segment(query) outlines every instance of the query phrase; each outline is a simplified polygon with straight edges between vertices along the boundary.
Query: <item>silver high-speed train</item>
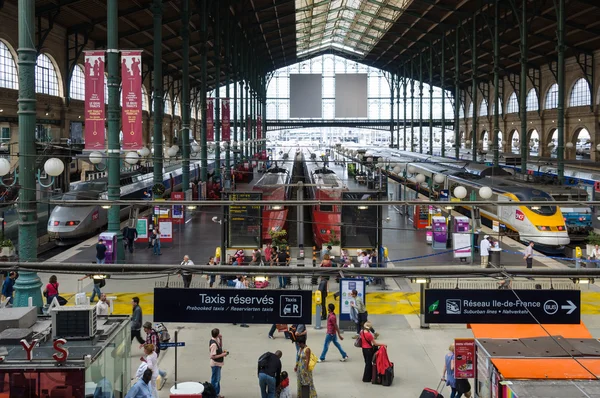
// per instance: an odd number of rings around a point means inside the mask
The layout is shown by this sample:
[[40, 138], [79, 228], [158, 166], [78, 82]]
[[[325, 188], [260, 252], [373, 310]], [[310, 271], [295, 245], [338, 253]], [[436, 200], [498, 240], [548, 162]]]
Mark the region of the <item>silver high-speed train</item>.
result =
[[[93, 206], [87, 205], [80, 206], [74, 205], [67, 206], [56, 206], [50, 214], [47, 228], [50, 239], [54, 239], [58, 245], [68, 245], [99, 233], [108, 223], [107, 210], [97, 205]], [[121, 174], [120, 191], [121, 199], [129, 199], [133, 200], [150, 199], [153, 185], [153, 173], [137, 171]], [[94, 180], [78, 182], [71, 185], [71, 190], [63, 195], [62, 200], [93, 200], [100, 199], [106, 196], [108, 183], [106, 177]], [[182, 182], [182, 168], [181, 164], [163, 167], [163, 184], [168, 192], [179, 188]], [[200, 162], [190, 162], [190, 180], [197, 179], [200, 174]], [[130, 206], [122, 206], [120, 214], [122, 220], [129, 215]], [[214, 162], [209, 164], [209, 170], [214, 167]]]

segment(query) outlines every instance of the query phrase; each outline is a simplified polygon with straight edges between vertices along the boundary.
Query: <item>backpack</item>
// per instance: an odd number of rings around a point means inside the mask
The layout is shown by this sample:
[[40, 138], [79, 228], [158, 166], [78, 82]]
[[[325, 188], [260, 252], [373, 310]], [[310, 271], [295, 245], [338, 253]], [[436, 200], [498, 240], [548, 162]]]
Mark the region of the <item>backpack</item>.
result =
[[214, 386], [209, 382], [204, 382], [203, 385], [204, 389], [202, 393], [202, 397], [205, 398], [217, 398], [217, 395]]

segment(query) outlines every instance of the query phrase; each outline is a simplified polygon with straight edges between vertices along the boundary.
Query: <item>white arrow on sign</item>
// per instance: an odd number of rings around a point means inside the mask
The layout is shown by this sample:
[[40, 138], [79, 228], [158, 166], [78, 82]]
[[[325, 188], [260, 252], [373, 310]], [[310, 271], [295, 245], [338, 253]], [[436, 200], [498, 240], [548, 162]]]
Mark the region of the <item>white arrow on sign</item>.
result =
[[574, 312], [577, 308], [577, 307], [572, 301], [568, 300], [567, 299], [567, 303], [570, 305], [563, 305], [560, 307], [564, 310], [568, 310], [567, 312], [567, 316], [568, 315]]

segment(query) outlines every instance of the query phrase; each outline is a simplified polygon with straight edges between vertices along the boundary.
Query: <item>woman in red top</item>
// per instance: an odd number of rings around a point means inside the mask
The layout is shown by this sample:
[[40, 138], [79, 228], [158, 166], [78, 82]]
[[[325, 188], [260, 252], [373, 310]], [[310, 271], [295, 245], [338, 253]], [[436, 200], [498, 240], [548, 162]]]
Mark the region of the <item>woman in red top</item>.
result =
[[59, 287], [59, 283], [57, 282], [57, 278], [54, 274], [49, 278], [49, 282], [46, 286], [43, 291], [43, 295], [46, 297], [48, 306], [50, 303], [51, 305], [52, 300], [59, 295], [58, 289]]
[[372, 327], [371, 322], [365, 322], [363, 329], [360, 334], [362, 345], [361, 344], [365, 365], [362, 381], [365, 382], [372, 382], [373, 366], [373, 356], [379, 346], [385, 346], [382, 344], [380, 344], [375, 341], [375, 338], [371, 331]]
[[325, 254], [323, 257], [323, 259], [320, 266], [323, 267], [332, 267], [332, 263], [331, 258], [329, 254]]

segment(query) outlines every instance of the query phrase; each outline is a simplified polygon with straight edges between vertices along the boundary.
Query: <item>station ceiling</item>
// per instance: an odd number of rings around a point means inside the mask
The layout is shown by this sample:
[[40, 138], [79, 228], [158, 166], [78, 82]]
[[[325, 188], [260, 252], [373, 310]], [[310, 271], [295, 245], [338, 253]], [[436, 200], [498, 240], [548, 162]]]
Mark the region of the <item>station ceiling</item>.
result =
[[[478, 79], [491, 80], [493, 65], [495, 0], [207, 0], [209, 12], [208, 67], [208, 87], [213, 88], [216, 82], [214, 58], [215, 22], [220, 19], [221, 45], [228, 27], [231, 40], [240, 31], [264, 73], [325, 53], [332, 53], [399, 75], [407, 73], [403, 66], [412, 58], [418, 68], [420, 56], [424, 66], [424, 81], [429, 82], [429, 60], [433, 58], [433, 83], [440, 86], [442, 38], [445, 51], [445, 87], [452, 87], [454, 83], [456, 31], [458, 25], [460, 81], [462, 85], [470, 85], [473, 67], [471, 45], [475, 37]], [[37, 0], [35, 15], [44, 18], [43, 27], [51, 20], [71, 33], [87, 34], [99, 49], [106, 45], [106, 0]], [[525, 0], [527, 10], [526, 27], [528, 31], [528, 64], [533, 69], [554, 63], [557, 57], [556, 42], [557, 15], [554, 0]], [[566, 56], [584, 56], [600, 48], [600, 0], [566, 0]], [[119, 0], [119, 47], [129, 49], [143, 49], [146, 59], [145, 64], [150, 66], [153, 53], [153, 29], [152, 0]], [[500, 74], [506, 76], [520, 72], [520, 23], [523, 0], [499, 0], [498, 4], [500, 59]], [[177, 78], [182, 66], [181, 0], [163, 0], [162, 56], [164, 64], [164, 73]], [[200, 83], [201, 40], [199, 6], [201, 0], [190, 0], [190, 61], [193, 86]], [[223, 46], [220, 52], [222, 64], [228, 63]], [[219, 81], [224, 82], [224, 71], [222, 66]], [[4, 0], [16, 5], [18, 0]], [[473, 31], [473, 16], [477, 22]]]

